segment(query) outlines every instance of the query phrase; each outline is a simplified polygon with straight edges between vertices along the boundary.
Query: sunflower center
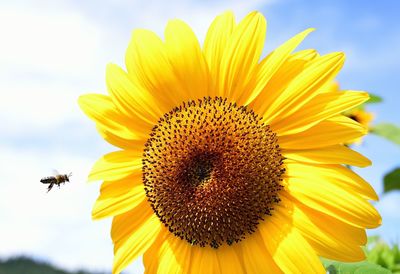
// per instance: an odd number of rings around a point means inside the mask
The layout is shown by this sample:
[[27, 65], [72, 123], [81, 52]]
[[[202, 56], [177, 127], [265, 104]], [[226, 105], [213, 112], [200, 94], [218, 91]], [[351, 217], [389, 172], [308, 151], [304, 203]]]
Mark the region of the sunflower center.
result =
[[276, 136], [269, 127], [261, 122], [261, 117], [257, 116], [251, 109], [228, 102], [220, 97], [214, 98], [207, 98], [186, 102], [165, 114], [154, 127], [145, 145], [143, 161], [143, 179], [148, 200], [155, 213], [170, 232], [192, 244], [217, 247], [225, 243], [230, 244], [241, 240], [256, 230], [258, 223], [271, 213], [275, 204], [279, 202], [278, 192], [282, 187], [281, 182], [284, 169], [282, 165], [283, 159], [278, 145]]
[[349, 118], [357, 122], [360, 122], [359, 117], [355, 115], [351, 115], [347, 117], [349, 117]]
[[199, 186], [205, 183], [210, 180], [211, 176], [213, 170], [217, 160], [220, 156], [219, 154], [206, 151], [205, 152], [201, 152], [196, 155], [184, 163], [187, 166], [182, 166], [181, 169], [182, 174], [180, 175], [186, 180], [184, 181], [190, 182], [194, 187]]

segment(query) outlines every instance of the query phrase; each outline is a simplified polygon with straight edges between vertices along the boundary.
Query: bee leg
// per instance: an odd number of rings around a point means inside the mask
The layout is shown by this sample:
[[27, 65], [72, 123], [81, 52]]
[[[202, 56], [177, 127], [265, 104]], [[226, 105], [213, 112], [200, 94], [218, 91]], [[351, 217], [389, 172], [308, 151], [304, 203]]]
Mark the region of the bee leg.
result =
[[54, 184], [52, 183], [51, 182], [47, 189], [47, 192], [49, 192], [52, 188]]

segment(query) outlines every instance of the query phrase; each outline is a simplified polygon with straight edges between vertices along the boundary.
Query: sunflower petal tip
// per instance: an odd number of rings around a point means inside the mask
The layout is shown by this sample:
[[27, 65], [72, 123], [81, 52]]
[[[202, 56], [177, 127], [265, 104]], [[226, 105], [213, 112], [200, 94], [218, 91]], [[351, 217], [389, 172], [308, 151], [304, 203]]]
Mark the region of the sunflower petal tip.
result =
[[88, 96], [88, 94], [82, 94], [84, 95], [80, 95], [77, 100], [79, 105], [81, 106], [81, 105], [85, 103]]
[[88, 176], [87, 178], [87, 182], [93, 182], [102, 181], [101, 177], [100, 179], [98, 173], [95, 171], [91, 171]]
[[108, 63], [106, 66], [106, 83], [108, 79], [109, 81], [111, 76], [112, 78], [120, 68], [117, 64], [112, 63]]
[[361, 91], [361, 94], [366, 98], [364, 99], [369, 100], [370, 98], [370, 94], [369, 93], [365, 91]]
[[234, 14], [233, 10], [229, 9], [227, 10], [226, 10], [219, 15], [226, 16], [226, 15], [230, 16], [234, 15]]
[[77, 102], [80, 108], [82, 108], [82, 103], [84, 99], [82, 97], [85, 95], [81, 95], [77, 98]]
[[86, 115], [89, 107], [90, 109], [90, 102], [91, 94], [85, 94], [80, 96], [79, 96], [77, 100], [78, 105], [82, 111], [83, 111]]
[[253, 20], [259, 22], [261, 22], [266, 24], [266, 19], [265, 17], [261, 12], [257, 11], [253, 11], [248, 14], [247, 14], [246, 18], [248, 18], [253, 21]]
[[106, 70], [110, 70], [109, 69], [116, 66], [117, 65], [111, 62], [109, 63], [107, 63], [106, 66]]
[[[127, 264], [128, 263], [124, 261], [120, 261], [122, 260], [120, 259], [117, 260], [114, 256], [114, 261], [112, 269], [112, 274], [120, 274], [122, 270], [123, 271], [126, 268]], [[115, 252], [114, 253], [115, 255]]]
[[112, 270], [112, 274], [118, 274], [120, 273], [122, 269], [121, 270], [121, 266], [117, 265], [114, 263]]
[[312, 32], [316, 31], [316, 28], [310, 27], [311, 28], [307, 28], [307, 29], [303, 31], [304, 33], [308, 34]]
[[136, 37], [137, 35], [142, 33], [146, 30], [138, 28], [133, 30], [132, 29], [131, 36], [132, 34], [132, 38]]
[[95, 206], [92, 210], [91, 216], [92, 220], [98, 220], [102, 218], [100, 217], [99, 216], [99, 215], [95, 208]]
[[345, 58], [345, 53], [341, 51], [338, 51], [336, 52], [329, 53], [325, 56], [332, 56], [333, 58], [340, 59]]
[[329, 63], [334, 64], [336, 64], [340, 66], [344, 66], [343, 65], [345, 61], [345, 57], [346, 57], [344, 52], [339, 51], [337, 52], [333, 52], [325, 55], [321, 57], [325, 59], [325, 60], [329, 60]]
[[377, 223], [377, 227], [381, 225], [382, 225], [382, 218], [380, 214], [379, 215], [378, 222]]
[[361, 154], [362, 158], [360, 160], [359, 167], [367, 167], [372, 165], [372, 161], [368, 158], [362, 155]]
[[171, 27], [175, 27], [176, 25], [185, 24], [187, 24], [182, 20], [177, 18], [173, 18], [173, 19], [168, 20], [166, 29], [170, 28]]
[[98, 200], [100, 199], [100, 196], [99, 196], [96, 201], [92, 209], [91, 216], [92, 220], [99, 220], [107, 217], [110, 215], [105, 214], [103, 209], [105, 208], [102, 205], [102, 200]]
[[248, 16], [254, 16], [261, 15], [261, 14], [258, 10], [254, 10], [250, 12], [249, 11]]
[[357, 261], [364, 261], [366, 258], [366, 254], [364, 252], [360, 252], [359, 257], [357, 257]]

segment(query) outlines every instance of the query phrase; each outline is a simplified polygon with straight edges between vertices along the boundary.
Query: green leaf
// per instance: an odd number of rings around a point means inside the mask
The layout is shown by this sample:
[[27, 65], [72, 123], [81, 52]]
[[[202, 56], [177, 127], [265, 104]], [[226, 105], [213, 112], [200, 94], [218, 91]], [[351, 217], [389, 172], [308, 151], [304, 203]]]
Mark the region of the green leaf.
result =
[[321, 259], [323, 264], [325, 268], [329, 274], [389, 274], [392, 272], [391, 271], [380, 266], [376, 264], [365, 261], [361, 262], [353, 263], [343, 263], [325, 259]]
[[369, 93], [370, 99], [364, 103], [366, 104], [379, 103], [383, 101], [382, 97]]
[[400, 128], [393, 124], [389, 123], [381, 123], [376, 125], [371, 129], [371, 133], [381, 136], [394, 143], [400, 145]]
[[384, 176], [384, 192], [386, 193], [393, 190], [400, 190], [400, 168], [397, 168], [388, 173]]
[[398, 244], [394, 243], [391, 245], [385, 242], [382, 238], [378, 236], [368, 237], [368, 243], [365, 250], [367, 257], [367, 261], [374, 264], [377, 264], [391, 271], [395, 274], [400, 274], [400, 249]]

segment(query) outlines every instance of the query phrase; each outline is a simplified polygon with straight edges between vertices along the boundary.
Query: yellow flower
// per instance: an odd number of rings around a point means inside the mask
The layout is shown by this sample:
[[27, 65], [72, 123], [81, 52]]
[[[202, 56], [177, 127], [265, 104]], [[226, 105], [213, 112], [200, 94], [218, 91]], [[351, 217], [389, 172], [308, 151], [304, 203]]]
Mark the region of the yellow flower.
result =
[[[366, 128], [367, 132], [369, 132], [370, 128], [370, 124], [374, 118], [374, 114], [370, 112], [368, 112], [363, 108], [359, 108], [357, 107], [355, 108], [345, 112], [344, 115], [350, 118], [359, 123]], [[363, 137], [359, 137], [352, 140], [347, 141], [346, 144], [349, 145], [356, 144], [358, 145], [362, 143], [363, 139]]]
[[93, 210], [93, 219], [113, 216], [111, 232], [115, 255], [113, 273], [118, 273], [139, 256], [143, 255], [146, 273], [325, 273], [318, 256], [343, 261], [357, 261], [365, 259], [361, 246], [366, 244], [365, 229], [378, 227], [382, 218], [368, 200], [378, 200], [377, 194], [368, 183], [344, 165], [369, 166], [369, 159], [343, 145], [348, 140], [360, 137], [366, 133], [365, 127], [341, 113], [366, 101], [369, 94], [358, 91], [326, 92], [324, 87], [334, 79], [344, 62], [344, 54], [336, 52], [320, 56], [313, 50], [293, 51], [313, 29], [308, 29], [290, 39], [260, 61], [266, 30], [266, 21], [260, 13], [252, 12], [236, 24], [232, 13], [226, 12], [216, 18], [210, 27], [202, 49], [191, 29], [181, 20], [172, 20], [167, 24], [164, 42], [151, 31], [135, 30], [126, 55], [127, 72], [112, 63], [107, 68], [106, 79], [109, 95], [91, 94], [80, 96], [79, 103], [84, 112], [95, 121], [98, 131], [107, 141], [121, 149], [103, 156], [93, 167], [88, 180], [104, 180]]
[[365, 127], [369, 130], [370, 128], [370, 124], [374, 118], [374, 114], [363, 109], [359, 108], [354, 108], [356, 109], [353, 109], [348, 112], [346, 112], [346, 116], [356, 121]]
[[[374, 114], [365, 110], [364, 105], [360, 105], [356, 107], [345, 111], [343, 114], [348, 117], [359, 123], [369, 132], [371, 127], [371, 123], [375, 116]], [[323, 89], [327, 92], [340, 92], [339, 86], [337, 82], [332, 82], [328, 84], [327, 84], [325, 88]], [[363, 137], [360, 137], [353, 140], [350, 140], [345, 143], [348, 145], [355, 144], [359, 144], [363, 141], [362, 140]]]

